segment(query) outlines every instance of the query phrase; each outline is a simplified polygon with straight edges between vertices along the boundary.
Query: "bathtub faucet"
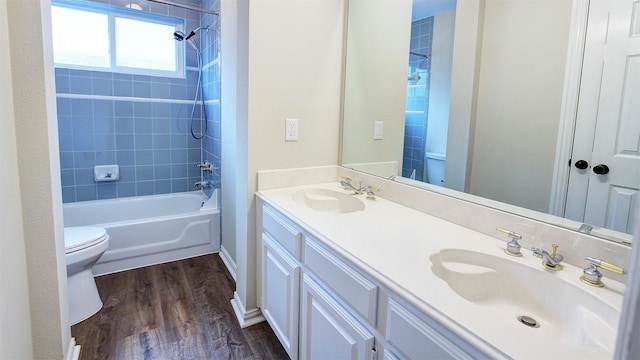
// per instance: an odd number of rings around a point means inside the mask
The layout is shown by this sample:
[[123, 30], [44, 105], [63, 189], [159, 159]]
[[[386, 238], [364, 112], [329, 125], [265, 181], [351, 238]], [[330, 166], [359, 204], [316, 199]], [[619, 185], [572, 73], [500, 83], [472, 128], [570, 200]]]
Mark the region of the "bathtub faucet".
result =
[[212, 186], [211, 181], [205, 180], [203, 181], [197, 181], [194, 183], [194, 187], [197, 189], [207, 189], [211, 187]]

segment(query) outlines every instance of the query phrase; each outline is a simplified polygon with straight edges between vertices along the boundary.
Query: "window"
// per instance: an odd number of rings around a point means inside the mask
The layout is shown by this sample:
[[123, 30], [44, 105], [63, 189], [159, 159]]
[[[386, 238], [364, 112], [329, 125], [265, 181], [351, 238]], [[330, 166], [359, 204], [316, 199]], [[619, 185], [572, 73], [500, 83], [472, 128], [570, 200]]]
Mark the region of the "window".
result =
[[66, 1], [56, 1], [52, 8], [52, 31], [55, 65], [61, 67], [88, 70], [96, 70], [171, 77], [184, 77], [184, 52], [178, 42], [173, 39], [173, 32], [184, 29], [184, 22], [180, 19], [146, 13], [135, 10], [116, 9], [96, 4], [82, 3], [82, 6]]

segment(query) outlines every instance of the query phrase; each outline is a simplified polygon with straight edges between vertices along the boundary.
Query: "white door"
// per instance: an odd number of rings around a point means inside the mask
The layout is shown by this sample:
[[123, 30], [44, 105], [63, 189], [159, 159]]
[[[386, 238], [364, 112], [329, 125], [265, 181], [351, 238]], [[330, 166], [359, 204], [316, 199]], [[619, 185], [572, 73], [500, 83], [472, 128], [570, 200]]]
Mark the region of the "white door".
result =
[[579, 104], [565, 216], [571, 219], [631, 234], [633, 228], [634, 214], [639, 197], [640, 179], [640, 0], [592, 0], [590, 6]]
[[302, 286], [300, 358], [314, 360], [334, 359], [347, 360], [363, 360], [372, 358], [374, 339], [373, 335], [351, 315], [330, 295], [316, 282], [305, 274], [303, 274]]

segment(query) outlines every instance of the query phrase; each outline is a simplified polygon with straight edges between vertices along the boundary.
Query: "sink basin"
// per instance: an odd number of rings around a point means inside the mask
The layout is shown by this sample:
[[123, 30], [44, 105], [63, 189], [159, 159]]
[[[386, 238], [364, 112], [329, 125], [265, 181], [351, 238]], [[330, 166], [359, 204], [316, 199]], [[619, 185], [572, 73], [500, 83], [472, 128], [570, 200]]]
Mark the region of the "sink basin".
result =
[[[513, 260], [478, 252], [459, 249], [445, 249], [430, 257], [433, 272], [438, 278], [442, 279], [457, 296], [464, 299], [463, 304], [467, 313], [480, 313], [489, 317], [494, 326], [503, 326], [510, 331], [505, 335], [547, 337], [552, 342], [571, 344], [580, 348], [597, 348], [610, 352], [614, 351], [619, 313], [615, 308], [584, 288], [576, 275], [575, 284], [563, 279], [553, 272], [534, 268], [522, 262], [522, 257]], [[527, 317], [520, 321], [521, 316]], [[533, 326], [531, 319], [536, 322]]]
[[293, 200], [299, 204], [320, 212], [337, 213], [350, 213], [364, 210], [365, 206], [361, 200], [352, 195], [328, 189], [315, 188], [313, 189], [307, 189], [296, 191], [292, 196]]

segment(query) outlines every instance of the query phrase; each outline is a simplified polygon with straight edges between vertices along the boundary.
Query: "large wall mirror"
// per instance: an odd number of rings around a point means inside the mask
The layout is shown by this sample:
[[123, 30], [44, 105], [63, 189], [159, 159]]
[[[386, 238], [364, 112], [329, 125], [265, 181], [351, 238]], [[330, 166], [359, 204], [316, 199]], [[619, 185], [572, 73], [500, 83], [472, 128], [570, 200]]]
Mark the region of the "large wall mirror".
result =
[[640, 15], [634, 14], [632, 0], [462, 0], [349, 0], [345, 68], [342, 159], [343, 166], [505, 210], [604, 238], [630, 244], [640, 194], [640, 104], [640, 45]]

